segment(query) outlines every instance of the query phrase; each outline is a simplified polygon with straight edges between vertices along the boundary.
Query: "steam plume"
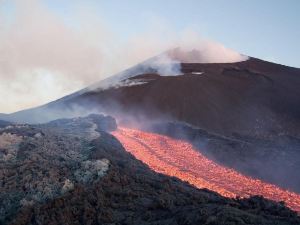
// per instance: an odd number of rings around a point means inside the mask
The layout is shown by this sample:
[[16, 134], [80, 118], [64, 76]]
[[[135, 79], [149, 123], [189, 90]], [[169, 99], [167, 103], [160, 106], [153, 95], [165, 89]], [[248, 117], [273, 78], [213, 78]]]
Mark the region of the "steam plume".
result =
[[[244, 60], [245, 58], [236, 52], [226, 49], [221, 45], [209, 41], [205, 41], [192, 31], [184, 31], [179, 35], [171, 32], [166, 36], [157, 38], [157, 31], [150, 31], [154, 34], [143, 33], [131, 38], [125, 42], [120, 40], [117, 35], [110, 31], [101, 17], [87, 3], [83, 3], [71, 12], [70, 17], [75, 24], [66, 23], [65, 19], [56, 14], [44, 5], [42, 1], [36, 0], [11, 1], [15, 9], [10, 18], [0, 13], [0, 96], [0, 112], [11, 112], [39, 105], [58, 98], [82, 88], [116, 73], [167, 50], [180, 46], [187, 48], [200, 48], [201, 54], [196, 57], [197, 62], [228, 62]], [[164, 65], [168, 64], [172, 67], [157, 67], [157, 65], [162, 65], [161, 61], [152, 62], [152, 66], [156, 66], [160, 75], [177, 75], [180, 71], [178, 61], [190, 59], [191, 54], [185, 55], [172, 52], [174, 55], [166, 55], [160, 58]], [[9, 1], [1, 0], [0, 5], [0, 11], [2, 5]]]

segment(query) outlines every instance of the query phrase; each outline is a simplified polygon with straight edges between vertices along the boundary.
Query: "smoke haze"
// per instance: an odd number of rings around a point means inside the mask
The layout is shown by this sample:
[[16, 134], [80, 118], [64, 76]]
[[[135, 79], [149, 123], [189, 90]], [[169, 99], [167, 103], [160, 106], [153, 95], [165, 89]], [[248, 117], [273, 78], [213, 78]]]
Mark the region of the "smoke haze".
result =
[[[44, 5], [43, 1], [35, 0], [28, 0], [12, 1], [13, 11], [10, 16], [4, 15], [1, 10], [1, 6], [9, 1], [0, 1], [0, 96], [0, 112], [11, 112], [39, 105], [56, 99], [116, 73], [167, 50], [180, 46], [193, 52], [185, 55], [181, 52], [164, 58], [166, 62], [172, 61], [176, 67], [158, 68], [159, 73], [163, 75], [174, 75], [178, 74], [178, 61], [219, 62], [229, 62], [245, 60], [245, 57], [216, 43], [202, 39], [198, 34], [188, 29], [182, 31], [179, 36], [169, 31], [167, 35], [158, 35], [161, 28], [153, 29], [130, 38], [124, 42], [106, 26], [104, 21], [87, 2], [74, 2], [74, 8], [68, 18], [72, 19], [72, 23], [66, 22], [64, 18], [56, 14]], [[193, 50], [196, 48], [200, 50], [195, 56]]]

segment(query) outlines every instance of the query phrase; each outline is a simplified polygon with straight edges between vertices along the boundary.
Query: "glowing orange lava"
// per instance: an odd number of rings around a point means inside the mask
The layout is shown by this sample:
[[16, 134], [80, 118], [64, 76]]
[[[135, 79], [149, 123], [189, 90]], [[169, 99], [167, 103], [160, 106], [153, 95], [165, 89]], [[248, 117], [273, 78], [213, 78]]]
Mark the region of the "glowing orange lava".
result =
[[119, 139], [127, 151], [146, 164], [152, 169], [157, 172], [176, 177], [193, 185], [199, 188], [206, 188], [216, 192], [227, 197], [248, 197], [251, 195], [261, 195], [269, 199], [277, 201], [283, 201], [291, 208], [296, 211], [300, 212], [300, 195], [280, 188], [274, 185], [266, 183], [257, 179], [245, 176], [231, 169], [222, 166], [208, 159], [198, 151], [190, 144], [184, 141], [173, 139], [166, 136], [125, 128], [120, 128], [112, 134]]

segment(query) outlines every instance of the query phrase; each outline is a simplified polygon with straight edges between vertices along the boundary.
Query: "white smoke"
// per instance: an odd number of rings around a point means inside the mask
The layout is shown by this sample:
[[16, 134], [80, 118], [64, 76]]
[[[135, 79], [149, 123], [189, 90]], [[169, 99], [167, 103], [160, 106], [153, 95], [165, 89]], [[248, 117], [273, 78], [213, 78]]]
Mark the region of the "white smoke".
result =
[[176, 76], [181, 74], [181, 61], [171, 57], [170, 56], [168, 53], [163, 53], [158, 56], [151, 59], [143, 63], [144, 67], [153, 69], [155, 72], [162, 76]]
[[[221, 45], [206, 41], [199, 37], [196, 33], [184, 31], [179, 35], [170, 31], [160, 36], [161, 30], [153, 30], [138, 35], [125, 41], [119, 39], [117, 34], [110, 31], [101, 17], [87, 2], [76, 3], [77, 7], [72, 10], [68, 18], [73, 21], [73, 25], [67, 22], [48, 8], [39, 0], [29, 0], [9, 1], [1, 0], [0, 6], [0, 112], [11, 112], [39, 105], [51, 101], [82, 88], [132, 66], [167, 50], [180, 46], [187, 48], [199, 45], [201, 52], [201, 62], [228, 62], [244, 60], [239, 54], [225, 48]], [[162, 75], [178, 75], [180, 71], [180, 61], [191, 56], [177, 57], [167, 54], [150, 63]], [[13, 5], [15, 10], [8, 19], [2, 12], [1, 5], [8, 2]], [[159, 29], [170, 30], [164, 28]]]
[[179, 47], [169, 51], [169, 55], [172, 59], [180, 61], [186, 63], [231, 63], [236, 62], [248, 60], [248, 56], [243, 55], [233, 50], [229, 49], [225, 47], [219, 43], [209, 40], [205, 39], [195, 32], [191, 30], [185, 30], [181, 35], [180, 39], [177, 42]]

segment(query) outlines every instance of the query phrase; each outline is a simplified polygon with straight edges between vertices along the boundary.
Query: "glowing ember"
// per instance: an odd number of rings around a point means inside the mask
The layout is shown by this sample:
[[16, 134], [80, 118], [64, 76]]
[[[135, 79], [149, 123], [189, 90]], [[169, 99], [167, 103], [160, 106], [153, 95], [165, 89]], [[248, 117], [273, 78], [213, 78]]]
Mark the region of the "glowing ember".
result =
[[283, 201], [292, 209], [300, 212], [300, 195], [280, 188], [274, 185], [263, 182], [243, 175], [231, 169], [219, 165], [208, 159], [199, 152], [190, 144], [181, 140], [177, 140], [161, 135], [125, 128], [120, 128], [112, 134], [117, 137], [127, 151], [134, 155], [138, 159], [142, 161], [155, 171], [164, 174], [177, 177], [182, 180], [190, 183], [198, 188], [207, 188], [220, 194], [227, 197], [248, 197], [251, 195], [261, 195], [269, 199], [277, 201]]

